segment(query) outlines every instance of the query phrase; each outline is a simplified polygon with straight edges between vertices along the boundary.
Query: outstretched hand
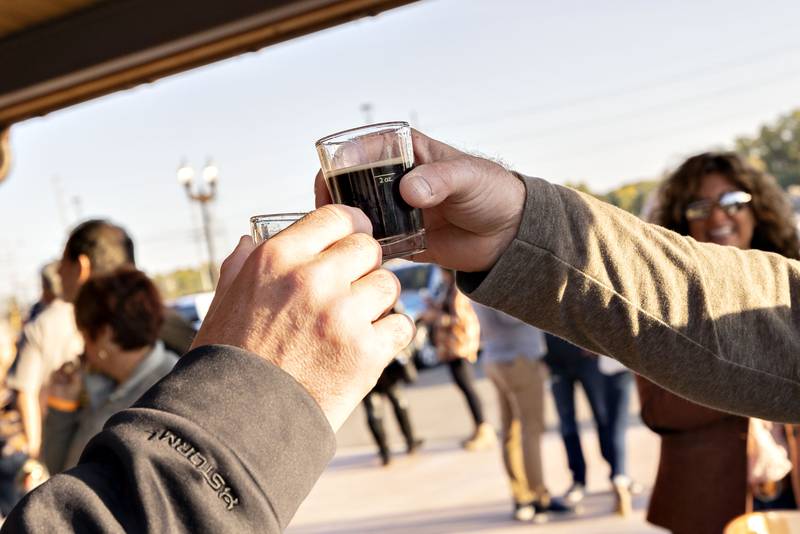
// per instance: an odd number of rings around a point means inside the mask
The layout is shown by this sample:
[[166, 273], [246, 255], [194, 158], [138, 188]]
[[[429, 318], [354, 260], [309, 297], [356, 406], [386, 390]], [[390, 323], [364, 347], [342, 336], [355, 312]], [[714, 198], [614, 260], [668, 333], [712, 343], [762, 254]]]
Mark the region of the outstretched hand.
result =
[[[515, 237], [521, 220], [525, 196], [524, 184], [513, 174], [495, 162], [469, 155], [417, 132], [412, 132], [416, 166], [403, 177], [400, 184], [400, 191], [406, 203], [423, 210], [428, 250], [412, 258], [417, 261], [433, 262], [445, 267], [472, 272], [489, 270]], [[321, 172], [316, 176], [315, 189], [317, 207], [331, 203], [331, 199]]]

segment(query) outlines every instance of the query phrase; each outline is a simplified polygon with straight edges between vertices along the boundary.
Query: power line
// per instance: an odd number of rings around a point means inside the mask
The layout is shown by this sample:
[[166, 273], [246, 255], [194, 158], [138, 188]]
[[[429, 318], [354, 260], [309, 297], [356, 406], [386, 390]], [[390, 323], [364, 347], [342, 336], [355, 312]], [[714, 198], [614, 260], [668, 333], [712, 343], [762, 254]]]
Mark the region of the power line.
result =
[[800, 45], [796, 44], [792, 46], [773, 48], [742, 59], [723, 63], [715, 66], [698, 68], [677, 75], [632, 86], [627, 85], [574, 98], [560, 99], [546, 103], [505, 110], [498, 113], [485, 114], [464, 118], [460, 117], [453, 121], [443, 121], [427, 127], [432, 128], [455, 127], [478, 125], [501, 121], [511, 117], [516, 118], [561, 110], [588, 103], [627, 96], [693, 80], [722, 72], [756, 64], [761, 62], [766, 58], [774, 58], [800, 50]]
[[773, 85], [777, 82], [800, 77], [800, 68], [769, 79], [764, 79], [736, 84], [704, 93], [675, 99], [660, 103], [618, 113], [576, 121], [569, 123], [564, 123], [548, 128], [536, 130], [532, 132], [519, 132], [502, 136], [493, 140], [497, 142], [510, 142], [515, 144], [519, 142], [527, 142], [534, 138], [551, 136], [564, 132], [569, 132], [578, 128], [584, 128], [630, 118], [641, 118], [642, 113], [667, 110], [690, 103], [696, 102], [752, 90], [756, 88]]

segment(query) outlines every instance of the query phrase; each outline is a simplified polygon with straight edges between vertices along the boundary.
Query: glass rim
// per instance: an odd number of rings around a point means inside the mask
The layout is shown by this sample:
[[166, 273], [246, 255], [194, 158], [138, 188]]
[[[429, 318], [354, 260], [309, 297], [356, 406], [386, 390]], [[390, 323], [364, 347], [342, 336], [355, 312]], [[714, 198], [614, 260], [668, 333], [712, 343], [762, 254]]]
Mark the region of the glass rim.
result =
[[404, 121], [389, 121], [354, 127], [327, 135], [321, 138], [315, 142], [315, 146], [318, 147], [336, 138], [341, 136], [353, 134], [360, 131], [364, 131], [363, 135], [375, 134], [397, 128], [407, 127], [410, 128], [409, 122]]
[[288, 212], [284, 213], [264, 214], [251, 216], [249, 220], [252, 223], [257, 223], [267, 221], [280, 221], [299, 220], [305, 216], [310, 212]]

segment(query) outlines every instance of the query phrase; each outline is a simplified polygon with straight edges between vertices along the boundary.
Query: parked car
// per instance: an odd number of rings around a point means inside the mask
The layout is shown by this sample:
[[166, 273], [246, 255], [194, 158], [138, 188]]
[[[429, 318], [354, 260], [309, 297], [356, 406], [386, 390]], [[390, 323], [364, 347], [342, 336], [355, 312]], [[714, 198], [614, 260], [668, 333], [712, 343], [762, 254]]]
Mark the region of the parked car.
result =
[[168, 302], [166, 306], [174, 310], [186, 320], [191, 323], [195, 330], [199, 330], [201, 324], [208, 310], [215, 292], [204, 292], [182, 296]]
[[415, 363], [422, 368], [435, 367], [439, 362], [437, 352], [432, 340], [431, 326], [420, 319], [427, 306], [427, 300], [435, 296], [440, 290], [442, 283], [442, 277], [440, 268], [432, 264], [422, 264], [403, 261], [391, 261], [384, 266], [393, 272], [400, 280], [401, 288], [400, 302], [403, 308], [403, 312], [410, 316], [416, 323], [417, 331], [413, 342]]

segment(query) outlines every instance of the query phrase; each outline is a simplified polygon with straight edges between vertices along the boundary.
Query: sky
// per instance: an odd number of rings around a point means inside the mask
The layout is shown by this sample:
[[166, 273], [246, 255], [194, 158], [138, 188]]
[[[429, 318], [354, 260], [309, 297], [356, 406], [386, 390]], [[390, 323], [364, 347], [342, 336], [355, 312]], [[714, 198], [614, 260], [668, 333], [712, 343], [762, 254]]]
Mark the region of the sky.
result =
[[313, 141], [327, 134], [364, 123], [363, 103], [372, 104], [372, 121], [408, 120], [421, 131], [460, 148], [502, 160], [519, 171], [561, 183], [582, 181], [599, 192], [629, 181], [658, 177], [694, 152], [729, 147], [737, 136], [756, 134], [759, 127], [800, 105], [800, 3], [788, 0], [755, 3], [741, 0], [648, 1], [504, 0], [425, 0], [403, 7], [114, 94], [15, 125], [10, 133], [15, 166], [0, 190], [0, 298], [13, 294], [26, 301], [37, 296], [39, 266], [60, 255], [69, 227], [88, 217], [107, 217], [127, 228], [136, 240], [139, 267], [152, 274], [199, 264], [207, 258], [201, 239], [199, 212], [178, 184], [174, 173], [183, 157], [199, 171], [210, 156], [220, 169], [219, 196], [212, 208], [218, 262], [232, 249], [239, 235], [249, 233], [248, 219], [253, 214], [310, 210], [313, 206], [313, 180], [318, 164]]

